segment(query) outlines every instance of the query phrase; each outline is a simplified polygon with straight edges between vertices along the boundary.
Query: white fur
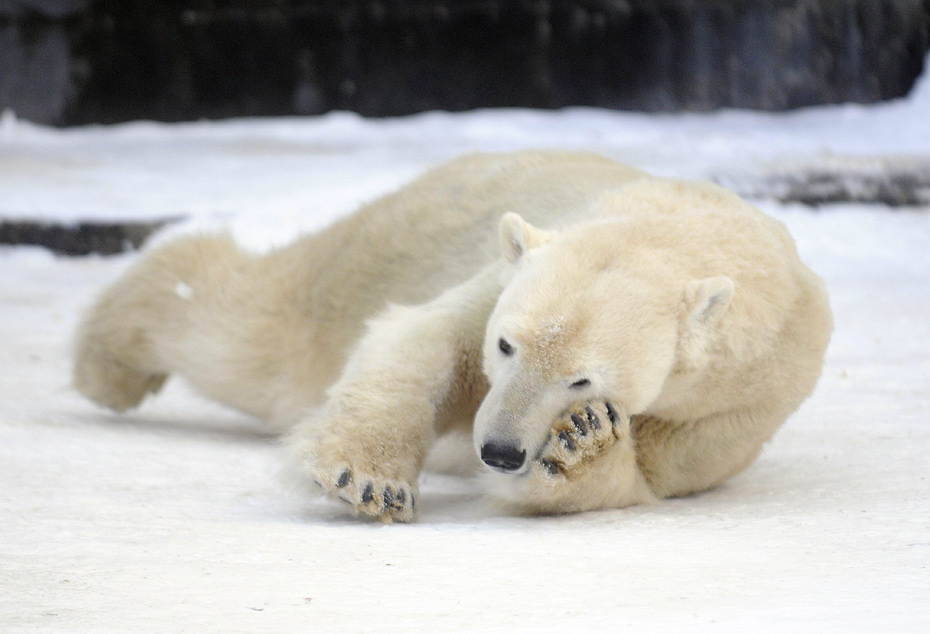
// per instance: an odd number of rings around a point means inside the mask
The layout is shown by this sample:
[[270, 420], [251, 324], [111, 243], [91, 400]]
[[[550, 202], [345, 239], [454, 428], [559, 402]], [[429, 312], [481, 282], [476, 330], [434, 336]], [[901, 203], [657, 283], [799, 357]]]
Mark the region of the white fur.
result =
[[[833, 324], [822, 281], [801, 263], [785, 227], [712, 184], [659, 179], [590, 154], [523, 153], [467, 156], [436, 169], [324, 231], [262, 257], [243, 253], [225, 235], [184, 238], [150, 253], [101, 295], [78, 331], [74, 379], [77, 388], [94, 401], [117, 410], [133, 407], [175, 372], [209, 396], [289, 429], [288, 442], [299, 469], [328, 493], [349, 503], [356, 511], [387, 520], [410, 520], [416, 515], [417, 479], [427, 453], [440, 435], [471, 430], [476, 453], [490, 441], [523, 450], [527, 459], [510, 473], [488, 473], [489, 492], [511, 510], [550, 514], [623, 506], [709, 488], [747, 467], [778, 427], [814, 388]], [[509, 354], [501, 353], [501, 338], [513, 346]]]

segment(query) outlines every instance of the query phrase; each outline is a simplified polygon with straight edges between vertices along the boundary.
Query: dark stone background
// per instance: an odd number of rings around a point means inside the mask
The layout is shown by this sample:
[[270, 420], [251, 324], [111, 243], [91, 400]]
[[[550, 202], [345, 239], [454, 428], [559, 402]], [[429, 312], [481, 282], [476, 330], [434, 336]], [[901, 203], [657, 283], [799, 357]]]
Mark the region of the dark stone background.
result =
[[139, 222], [128, 221], [107, 223], [95, 222], [82, 222], [70, 224], [62, 224], [55, 222], [47, 222], [0, 219], [0, 245], [15, 245], [22, 244], [42, 246], [58, 254], [75, 256], [93, 254], [110, 255], [138, 248], [157, 230], [179, 218]]
[[[21, 117], [45, 124], [64, 125], [146, 119], [170, 121], [237, 116], [315, 114], [339, 108], [371, 116], [403, 115], [432, 109], [457, 110], [502, 106], [549, 108], [578, 105], [649, 111], [700, 110], [735, 107], [775, 110], [849, 101], [867, 103], [905, 95], [921, 72], [930, 41], [930, 0], [0, 0], [0, 110], [11, 108]], [[804, 201], [811, 205], [853, 200], [906, 206], [926, 204], [930, 185], [927, 163], [871, 170], [774, 174], [766, 180], [729, 184], [745, 195]], [[62, 254], [113, 253], [136, 246], [169, 221], [59, 224], [0, 218], [0, 244], [40, 244]]]
[[549, 108], [578, 105], [650, 111], [695, 110], [736, 107], [776, 110], [823, 103], [876, 101], [904, 95], [920, 73], [930, 41], [930, 0], [65, 0], [0, 0], [0, 109], [11, 107], [23, 118], [60, 125], [145, 119], [168, 121], [252, 115], [316, 114], [339, 108], [373, 116], [400, 115], [433, 109], [456, 110], [501, 106]]

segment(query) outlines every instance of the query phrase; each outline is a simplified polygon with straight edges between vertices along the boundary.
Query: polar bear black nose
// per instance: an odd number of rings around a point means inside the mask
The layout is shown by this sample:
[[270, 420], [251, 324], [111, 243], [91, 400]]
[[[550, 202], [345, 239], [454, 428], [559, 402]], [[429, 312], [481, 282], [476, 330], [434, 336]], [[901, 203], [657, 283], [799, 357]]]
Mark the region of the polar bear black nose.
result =
[[487, 443], [481, 447], [481, 460], [486, 464], [496, 469], [507, 471], [513, 471], [518, 469], [523, 465], [526, 455], [526, 450], [519, 450], [514, 447], [492, 443]]

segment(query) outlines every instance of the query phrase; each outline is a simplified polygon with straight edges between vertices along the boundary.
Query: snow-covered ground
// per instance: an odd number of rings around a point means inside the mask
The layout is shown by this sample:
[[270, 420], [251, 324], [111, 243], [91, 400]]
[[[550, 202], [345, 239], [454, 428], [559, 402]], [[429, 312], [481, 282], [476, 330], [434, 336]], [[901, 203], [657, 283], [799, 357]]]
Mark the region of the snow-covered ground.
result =
[[[81, 308], [137, 256], [65, 259], [28, 247], [0, 248], [0, 632], [374, 632], [707, 631], [930, 632], [930, 210], [845, 205], [821, 209], [761, 202], [761, 207], [789, 224], [806, 261], [829, 281], [837, 327], [819, 388], [748, 471], [713, 492], [652, 506], [564, 517], [528, 519], [499, 516], [483, 508], [469, 480], [426, 475], [420, 523], [388, 526], [356, 520], [327, 500], [304, 500], [281, 484], [276, 440], [261, 424], [203, 401], [176, 383], [129, 415], [119, 416], [95, 408], [69, 388], [69, 339]], [[346, 113], [303, 119], [129, 125], [58, 130], [32, 126], [6, 114], [0, 121], [0, 217], [70, 219], [150, 218], [187, 214], [193, 219], [167, 233], [229, 225], [245, 243], [261, 249], [322, 225], [442, 160], [466, 151], [556, 147], [594, 150], [660, 174], [738, 179], [795, 164], [930, 160], [930, 81], [923, 81], [907, 100], [872, 107], [842, 106], [779, 114], [735, 112], [658, 116], [579, 110], [559, 112], [500, 111], [368, 121]]]

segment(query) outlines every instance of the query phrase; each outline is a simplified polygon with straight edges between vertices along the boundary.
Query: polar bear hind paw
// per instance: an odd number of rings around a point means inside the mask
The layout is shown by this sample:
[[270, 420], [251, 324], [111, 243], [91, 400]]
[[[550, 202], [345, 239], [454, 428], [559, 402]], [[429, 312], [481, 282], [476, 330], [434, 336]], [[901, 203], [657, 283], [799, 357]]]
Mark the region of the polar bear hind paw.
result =
[[314, 479], [314, 483], [330, 496], [349, 504], [357, 514], [369, 516], [388, 523], [395, 522], [410, 522], [416, 518], [418, 489], [411, 483], [358, 473], [350, 467], [344, 465], [327, 476], [318, 475]]
[[121, 413], [136, 406], [149, 394], [154, 394], [159, 391], [168, 378], [167, 374], [146, 372], [121, 358], [118, 353], [99, 343], [91, 337], [83, 337], [79, 342], [72, 378], [73, 386], [87, 398], [101, 406]]
[[543, 471], [550, 477], [571, 477], [580, 469], [599, 457], [618, 440], [629, 434], [629, 418], [609, 402], [591, 402], [571, 409], [558, 418], [550, 433], [550, 437], [534, 466]]

